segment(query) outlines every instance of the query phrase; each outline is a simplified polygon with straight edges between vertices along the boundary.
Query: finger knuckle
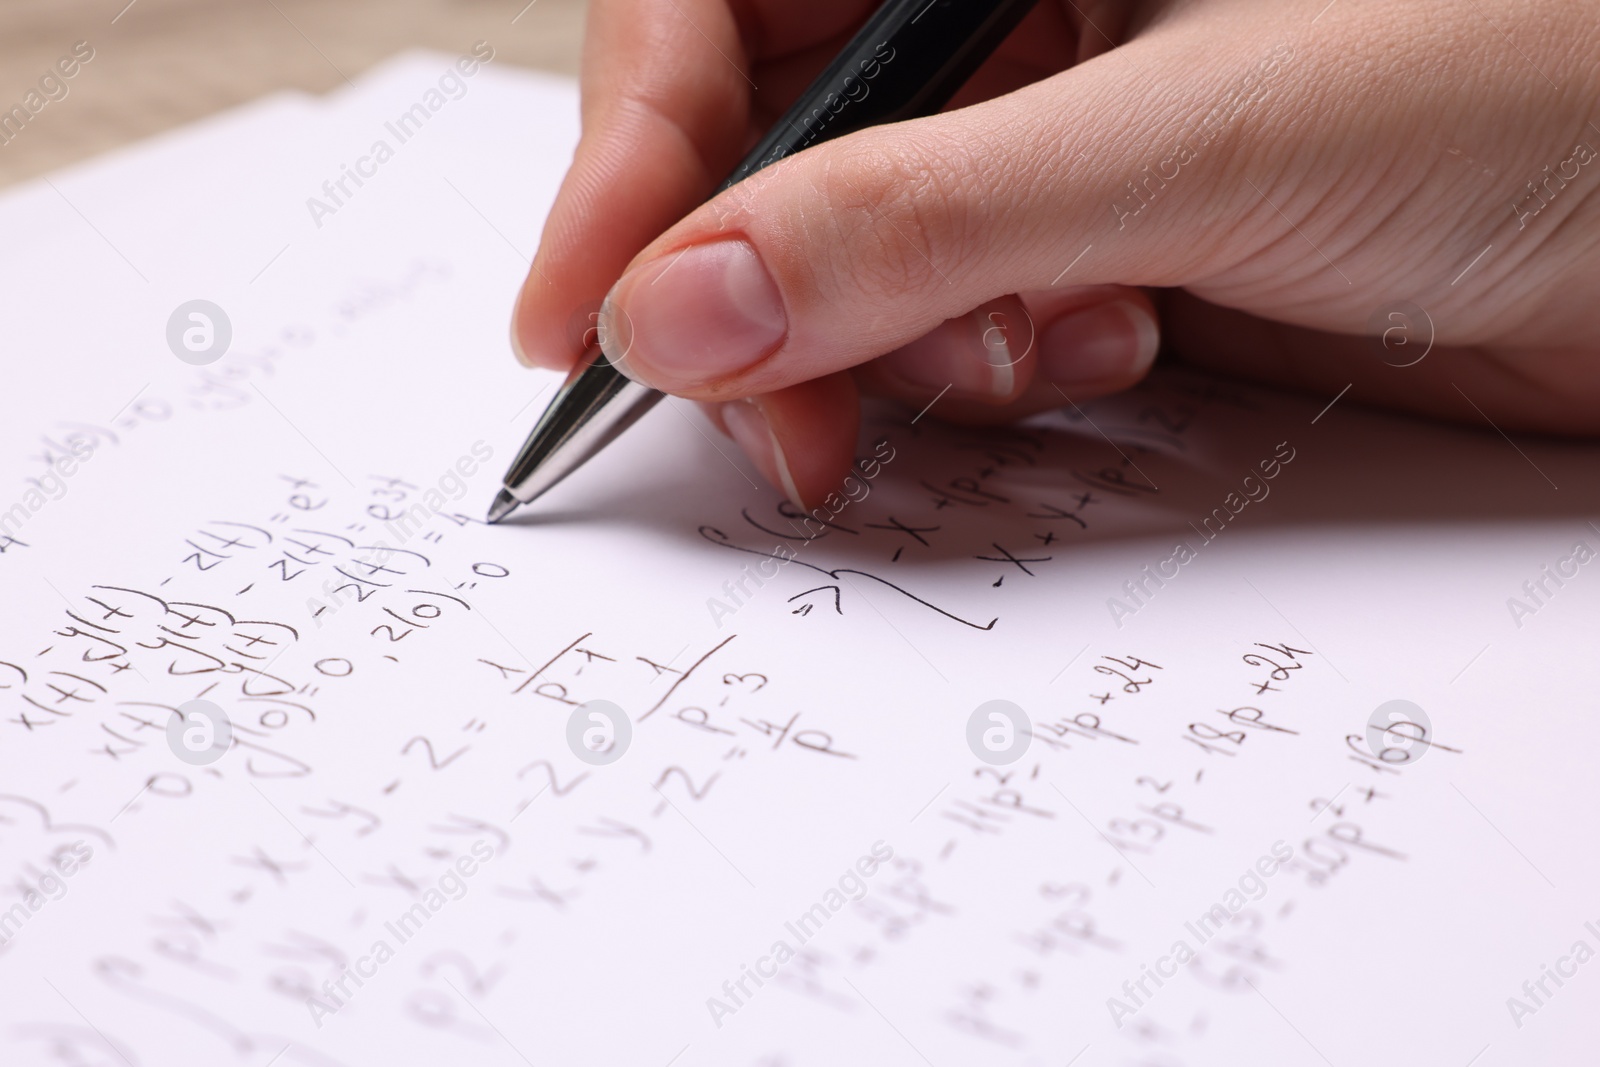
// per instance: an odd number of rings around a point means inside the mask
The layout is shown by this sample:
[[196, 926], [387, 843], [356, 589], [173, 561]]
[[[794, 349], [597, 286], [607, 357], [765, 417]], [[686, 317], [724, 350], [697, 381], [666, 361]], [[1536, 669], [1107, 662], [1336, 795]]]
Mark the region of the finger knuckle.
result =
[[822, 171], [818, 191], [825, 210], [816, 223], [827, 232], [811, 246], [827, 259], [818, 266], [832, 276], [846, 278], [864, 296], [889, 298], [946, 284], [977, 243], [966, 207], [973, 178], [962, 164], [963, 154], [932, 139], [880, 138], [837, 155]]

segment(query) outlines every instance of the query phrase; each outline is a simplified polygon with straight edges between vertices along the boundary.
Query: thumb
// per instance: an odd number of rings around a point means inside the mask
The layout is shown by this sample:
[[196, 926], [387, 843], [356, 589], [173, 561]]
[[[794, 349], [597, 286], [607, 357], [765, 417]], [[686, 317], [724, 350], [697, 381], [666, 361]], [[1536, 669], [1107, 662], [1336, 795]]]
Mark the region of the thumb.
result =
[[[1278, 46], [1258, 26], [1243, 39], [1212, 15], [1203, 24], [1232, 60], [1195, 64], [1198, 33], [1174, 24], [1020, 91], [961, 110], [859, 133], [806, 150], [747, 179], [695, 212], [642, 251], [608, 296], [600, 316], [605, 349], [627, 374], [665, 391], [712, 401], [759, 394], [842, 370], [907, 345], [941, 324], [1007, 294], [1095, 284], [1176, 285], [1204, 275], [1234, 255], [1241, 227], [1206, 227], [1202, 220], [1253, 210], [1249, 184], [1229, 181], [1220, 205], [1215, 191], [1248, 106], [1267, 93], [1293, 46]], [[1173, 142], [1184, 129], [1199, 157], [1175, 162]], [[1229, 100], [1206, 127], [1193, 101]], [[1141, 191], [1166, 201], [1145, 220], [1137, 220]], [[1182, 201], [1202, 199], [1205, 210], [1186, 209]], [[1170, 180], [1153, 169], [1166, 159]]]

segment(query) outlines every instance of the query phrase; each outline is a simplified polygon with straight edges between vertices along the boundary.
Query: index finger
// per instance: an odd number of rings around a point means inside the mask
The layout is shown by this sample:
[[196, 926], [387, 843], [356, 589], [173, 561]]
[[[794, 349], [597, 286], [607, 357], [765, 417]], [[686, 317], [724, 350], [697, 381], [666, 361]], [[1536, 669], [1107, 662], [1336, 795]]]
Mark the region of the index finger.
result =
[[[524, 363], [566, 370], [595, 337], [588, 331], [600, 301], [636, 253], [710, 195], [756, 135], [751, 120], [763, 60], [803, 52], [845, 31], [866, 14], [868, 0], [832, 0], [800, 6], [776, 0], [748, 0], [736, 9], [723, 0], [598, 0], [590, 8], [583, 60], [583, 135], [551, 211], [512, 318], [512, 345]], [[772, 68], [769, 96], [797, 92], [794, 70]]]

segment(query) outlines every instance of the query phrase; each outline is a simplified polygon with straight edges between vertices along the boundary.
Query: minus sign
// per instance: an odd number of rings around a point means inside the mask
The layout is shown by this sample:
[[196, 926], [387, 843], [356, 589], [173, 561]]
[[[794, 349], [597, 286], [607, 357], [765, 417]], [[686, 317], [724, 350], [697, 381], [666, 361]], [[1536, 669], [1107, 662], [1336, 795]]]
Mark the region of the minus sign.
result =
[[400, 780], [396, 780], [382, 790], [385, 795], [386, 795], [392, 792], [400, 784]]

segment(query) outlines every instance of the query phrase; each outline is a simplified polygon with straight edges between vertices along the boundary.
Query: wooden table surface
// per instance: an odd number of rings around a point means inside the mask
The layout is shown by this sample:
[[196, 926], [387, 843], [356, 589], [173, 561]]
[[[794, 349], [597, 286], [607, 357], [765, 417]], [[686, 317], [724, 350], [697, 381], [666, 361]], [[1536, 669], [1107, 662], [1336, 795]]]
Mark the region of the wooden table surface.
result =
[[491, 42], [498, 61], [575, 75], [585, 0], [285, 0], [91, 0], [0, 0], [0, 116], [19, 105], [81, 40], [94, 49], [94, 57], [18, 133], [0, 132], [0, 186], [12, 184], [283, 88], [325, 92], [406, 47], [429, 47], [452, 53], [467, 51], [477, 39]]

